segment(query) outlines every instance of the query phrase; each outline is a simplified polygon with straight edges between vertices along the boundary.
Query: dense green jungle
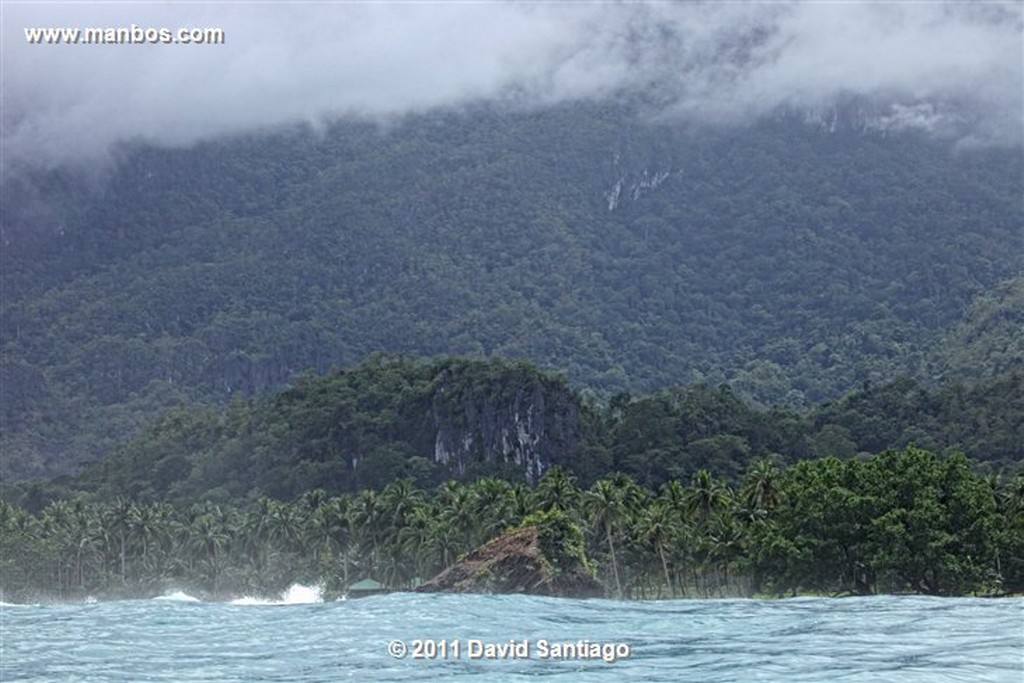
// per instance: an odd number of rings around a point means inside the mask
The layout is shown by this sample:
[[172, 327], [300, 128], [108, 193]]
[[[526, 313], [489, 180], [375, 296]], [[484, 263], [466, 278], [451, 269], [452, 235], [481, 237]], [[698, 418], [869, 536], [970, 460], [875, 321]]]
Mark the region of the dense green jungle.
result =
[[103, 168], [28, 169], [5, 176], [0, 239], [0, 590], [6, 600], [150, 595], [178, 587], [213, 597], [273, 594], [300, 580], [338, 592], [369, 576], [394, 589], [410, 588], [506, 530], [537, 523], [565, 536], [612, 597], [900, 593], [1000, 595], [1024, 591], [1024, 164], [1019, 149], [961, 146], [917, 132], [880, 130], [869, 107], [851, 102], [827, 112], [785, 112], [751, 125], [698, 126], [647, 116], [642, 104], [572, 104], [538, 110], [479, 107], [412, 115], [380, 124], [340, 121], [320, 129], [289, 127], [169, 148], [123, 143]]
[[726, 384], [753, 407], [806, 410], [862, 387], [906, 376], [932, 390], [954, 380], [988, 381], [1023, 363], [1022, 188], [1024, 166], [1018, 148], [963, 148], [919, 132], [880, 130], [868, 104], [851, 102], [824, 112], [785, 112], [748, 126], [700, 126], [648, 116], [642, 104], [576, 104], [533, 110], [481, 106], [409, 116], [381, 124], [340, 121], [321, 130], [290, 127], [169, 148], [124, 143], [102, 169], [27, 170], [5, 176], [0, 283], [0, 384], [3, 388], [0, 473], [8, 481], [72, 474], [107, 455], [168, 409], [196, 403], [223, 407], [233, 398], [282, 389], [300, 375], [353, 367], [374, 353], [528, 360], [606, 401], [619, 392], [648, 393], [682, 386]]
[[606, 405], [570, 388], [565, 377], [544, 373], [525, 362], [442, 360], [430, 362], [378, 355], [356, 368], [302, 379], [286, 391], [252, 400], [236, 399], [223, 411], [203, 406], [171, 411], [107, 459], [75, 477], [5, 487], [0, 522], [3, 589], [17, 598], [151, 595], [180, 586], [213, 597], [276, 594], [295, 581], [317, 583], [338, 594], [357, 579], [372, 577], [393, 589], [411, 588], [508, 529], [540, 519], [558, 528], [555, 548], [578, 542], [586, 564], [603, 582], [608, 596], [641, 597], [917, 592], [940, 595], [1011, 593], [1024, 590], [1023, 372], [969, 390], [960, 384], [932, 393], [907, 380], [863, 389], [810, 411], [752, 409], [727, 386], [700, 385], [637, 397], [617, 393]]

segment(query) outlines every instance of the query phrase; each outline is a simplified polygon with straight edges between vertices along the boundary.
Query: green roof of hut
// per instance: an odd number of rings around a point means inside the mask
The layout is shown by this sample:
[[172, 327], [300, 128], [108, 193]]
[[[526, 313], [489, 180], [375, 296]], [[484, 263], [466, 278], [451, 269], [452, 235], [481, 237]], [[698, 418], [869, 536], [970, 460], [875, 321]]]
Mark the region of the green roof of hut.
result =
[[350, 592], [355, 591], [379, 591], [384, 589], [384, 587], [381, 583], [369, 578], [365, 578], [351, 585], [348, 589]]

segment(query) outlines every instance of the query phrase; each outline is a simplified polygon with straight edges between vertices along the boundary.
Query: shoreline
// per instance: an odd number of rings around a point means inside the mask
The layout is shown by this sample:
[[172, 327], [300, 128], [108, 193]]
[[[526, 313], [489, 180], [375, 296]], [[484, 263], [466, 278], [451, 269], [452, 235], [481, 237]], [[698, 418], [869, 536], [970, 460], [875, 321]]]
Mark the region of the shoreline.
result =
[[[213, 596], [200, 591], [170, 590], [160, 594], [116, 595], [87, 595], [77, 599], [57, 598], [53, 596], [37, 595], [27, 602], [9, 600], [0, 593], [0, 608], [17, 607], [78, 606], [118, 602], [138, 602], [155, 601], [243, 606], [290, 606], [347, 602], [348, 598], [343, 594], [324, 594], [318, 587], [293, 584], [289, 590], [277, 595], [244, 595], [233, 593]], [[829, 600], [844, 601], [860, 599], [901, 598], [1012, 600], [1024, 599], [1024, 593], [945, 595], [935, 595], [923, 593], [880, 593], [864, 595], [854, 594], [833, 595], [809, 592], [783, 596], [766, 595], [740, 596], [637, 598], [552, 596], [529, 595], [521, 593], [490, 593], [452, 592], [418, 593], [412, 590], [394, 590], [383, 595], [480, 597], [515, 596], [561, 601], [605, 601], [617, 603], [722, 602], [759, 602], [770, 603], [803, 600]], [[288, 601], [285, 595], [295, 587], [316, 590], [316, 599]], [[368, 596], [359, 599], [366, 600], [382, 596]]]

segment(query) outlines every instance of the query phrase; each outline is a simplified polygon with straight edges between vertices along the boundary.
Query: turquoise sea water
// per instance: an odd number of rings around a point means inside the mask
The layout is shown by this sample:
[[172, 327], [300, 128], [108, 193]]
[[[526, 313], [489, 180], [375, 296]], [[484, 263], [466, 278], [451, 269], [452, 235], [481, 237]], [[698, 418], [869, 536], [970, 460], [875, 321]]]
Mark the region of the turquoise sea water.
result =
[[0, 681], [422, 681], [442, 678], [460, 681], [906, 681], [1001, 681], [1024, 682], [1024, 600], [887, 597], [764, 601], [730, 600], [640, 602], [554, 599], [520, 596], [465, 596], [398, 594], [330, 603], [311, 602], [316, 594], [297, 590], [275, 605], [247, 599], [239, 604], [198, 602], [180, 593], [161, 599], [32, 606], [3, 605], [0, 611]]

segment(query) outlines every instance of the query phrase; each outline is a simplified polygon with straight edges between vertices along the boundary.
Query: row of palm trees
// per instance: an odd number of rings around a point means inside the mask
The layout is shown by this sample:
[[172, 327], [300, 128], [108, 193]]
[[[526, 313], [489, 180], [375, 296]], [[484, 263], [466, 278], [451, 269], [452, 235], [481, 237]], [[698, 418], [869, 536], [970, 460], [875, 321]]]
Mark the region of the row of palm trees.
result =
[[202, 503], [179, 509], [164, 503], [140, 503], [121, 498], [105, 503], [57, 500], [36, 516], [0, 501], [0, 580], [6, 593], [52, 592], [64, 597], [92, 594], [148, 594], [176, 585], [212, 595], [277, 593], [294, 582], [318, 582], [337, 592], [367, 575], [395, 588], [409, 587], [451, 565], [461, 555], [516, 525], [533, 512], [560, 509], [584, 531], [590, 559], [612, 596], [635, 597], [737, 593], [751, 589], [740, 572], [750, 526], [766, 516], [776, 502], [778, 469], [768, 460], [752, 466], [746, 484], [738, 493], [706, 471], [699, 471], [688, 487], [674, 480], [654, 494], [620, 473], [582, 489], [571, 474], [555, 467], [533, 488], [490, 477], [470, 483], [448, 482], [429, 494], [406, 480], [394, 481], [378, 492], [368, 490], [352, 496], [333, 496], [316, 489], [289, 503], [260, 497], [243, 506]]

